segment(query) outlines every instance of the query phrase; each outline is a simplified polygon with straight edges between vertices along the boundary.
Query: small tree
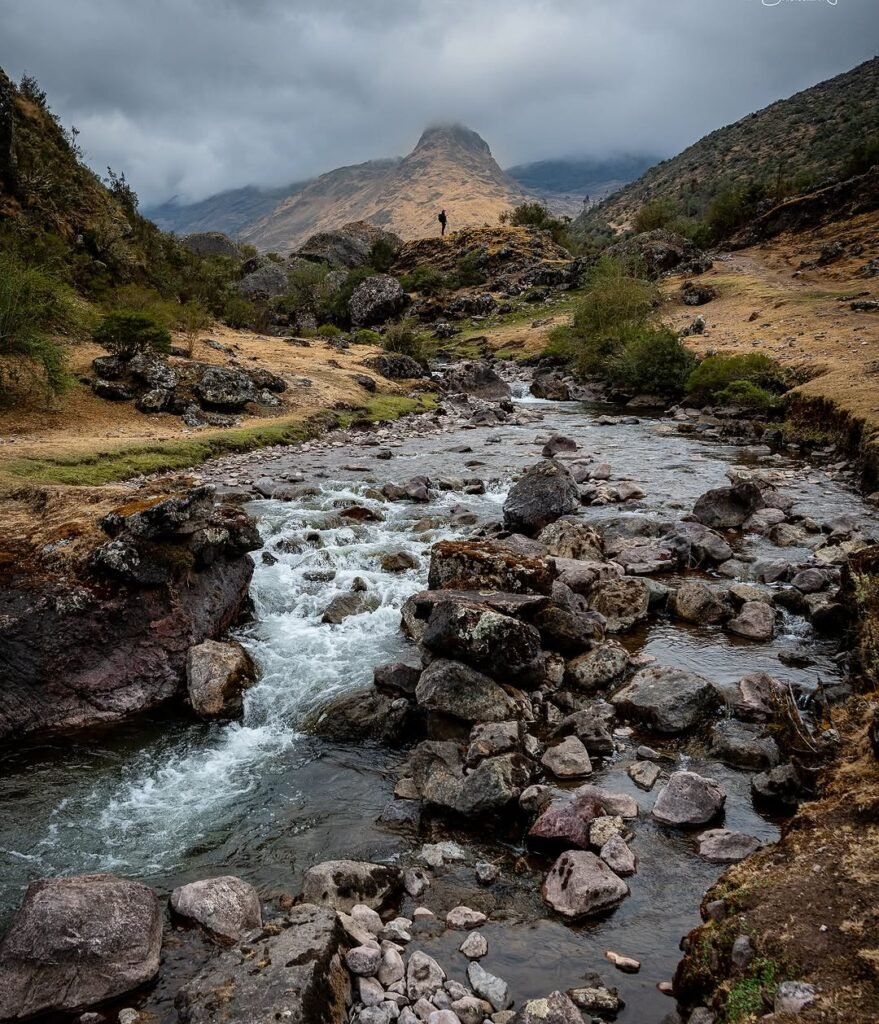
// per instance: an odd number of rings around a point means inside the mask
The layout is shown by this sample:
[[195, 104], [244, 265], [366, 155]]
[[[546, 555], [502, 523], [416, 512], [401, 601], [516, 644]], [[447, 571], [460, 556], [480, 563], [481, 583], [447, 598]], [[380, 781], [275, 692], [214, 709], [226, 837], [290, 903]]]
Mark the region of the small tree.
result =
[[178, 323], [186, 338], [186, 345], [189, 358], [193, 357], [199, 334], [211, 325], [211, 317], [207, 309], [198, 300], [191, 300], [181, 305], [178, 319]]
[[149, 350], [167, 354], [170, 350], [171, 336], [168, 330], [151, 317], [143, 313], [124, 310], [117, 310], [106, 315], [93, 334], [94, 341], [123, 359], [129, 359], [142, 352]]

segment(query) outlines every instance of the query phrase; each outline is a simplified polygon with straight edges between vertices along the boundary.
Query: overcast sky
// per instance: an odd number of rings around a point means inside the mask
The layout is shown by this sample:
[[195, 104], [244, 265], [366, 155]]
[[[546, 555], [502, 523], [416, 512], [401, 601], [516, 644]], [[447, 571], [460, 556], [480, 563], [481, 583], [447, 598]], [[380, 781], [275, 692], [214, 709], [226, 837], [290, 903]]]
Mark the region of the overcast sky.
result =
[[484, 136], [502, 166], [565, 155], [604, 156], [622, 152], [672, 154], [716, 127], [868, 59], [879, 49], [879, 0], [0, 0], [0, 65], [17, 80], [24, 70], [36, 77], [65, 124], [77, 126], [88, 162], [103, 174], [107, 165], [124, 172], [146, 204], [177, 194], [188, 200], [249, 183], [271, 185], [300, 180], [340, 165], [408, 152], [431, 120], [461, 120]]

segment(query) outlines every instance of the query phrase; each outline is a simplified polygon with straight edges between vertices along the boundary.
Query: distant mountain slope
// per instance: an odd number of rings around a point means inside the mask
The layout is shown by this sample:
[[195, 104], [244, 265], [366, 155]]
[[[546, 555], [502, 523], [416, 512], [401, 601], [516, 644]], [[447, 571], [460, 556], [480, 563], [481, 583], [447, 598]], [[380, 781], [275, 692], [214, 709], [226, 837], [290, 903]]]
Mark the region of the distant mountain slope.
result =
[[224, 191], [194, 203], [181, 203], [175, 197], [159, 205], [144, 209], [144, 214], [164, 230], [174, 232], [179, 235], [209, 231], [222, 231], [234, 238], [246, 227], [272, 210], [279, 202], [302, 189], [308, 183], [302, 182], [270, 189], [263, 189], [253, 186]]
[[661, 163], [577, 219], [573, 230], [584, 237], [609, 225], [615, 232], [626, 229], [639, 209], [650, 200], [665, 199], [675, 206], [682, 216], [701, 217], [716, 194], [726, 186], [765, 182], [793, 191], [809, 187], [841, 172], [855, 146], [879, 132], [879, 58], [874, 58], [853, 69], [769, 106], [707, 135], [675, 157]]
[[659, 161], [659, 156], [633, 155], [604, 160], [583, 158], [558, 159], [533, 162], [514, 166], [506, 169], [506, 173], [523, 187], [538, 193], [589, 196], [605, 191], [610, 183], [629, 183]]
[[478, 134], [459, 124], [433, 126], [425, 130], [414, 150], [404, 158], [372, 162], [341, 168], [320, 176], [240, 232], [240, 238], [264, 250], [290, 251], [313, 232], [330, 230], [352, 220], [364, 220], [408, 238], [422, 237], [438, 230], [436, 215], [442, 207], [448, 211], [450, 229], [496, 223], [500, 212], [531, 197], [517, 182], [505, 175], [492, 156], [489, 147]]

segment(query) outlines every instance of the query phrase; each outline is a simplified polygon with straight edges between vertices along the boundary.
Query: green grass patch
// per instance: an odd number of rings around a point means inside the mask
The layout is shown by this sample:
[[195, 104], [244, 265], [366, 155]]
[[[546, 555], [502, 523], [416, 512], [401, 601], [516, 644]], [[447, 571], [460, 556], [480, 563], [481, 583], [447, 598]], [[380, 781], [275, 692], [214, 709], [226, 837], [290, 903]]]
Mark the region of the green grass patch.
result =
[[724, 1024], [740, 1024], [754, 1017], [762, 1016], [765, 1011], [765, 1004], [783, 977], [783, 969], [778, 962], [769, 958], [760, 957], [753, 960], [748, 968], [748, 976], [733, 982], [728, 991], [725, 1004], [723, 1018]]
[[0, 463], [0, 472], [36, 483], [56, 483], [81, 486], [99, 486], [144, 474], [184, 470], [198, 465], [216, 456], [277, 445], [292, 445], [337, 427], [345, 427], [356, 421], [374, 423], [396, 419], [409, 413], [429, 411], [437, 405], [436, 395], [426, 394], [418, 399], [392, 395], [379, 395], [369, 401], [362, 411], [328, 412], [305, 419], [285, 419], [269, 425], [235, 429], [194, 438], [102, 450], [84, 455], [47, 459], [25, 458]]

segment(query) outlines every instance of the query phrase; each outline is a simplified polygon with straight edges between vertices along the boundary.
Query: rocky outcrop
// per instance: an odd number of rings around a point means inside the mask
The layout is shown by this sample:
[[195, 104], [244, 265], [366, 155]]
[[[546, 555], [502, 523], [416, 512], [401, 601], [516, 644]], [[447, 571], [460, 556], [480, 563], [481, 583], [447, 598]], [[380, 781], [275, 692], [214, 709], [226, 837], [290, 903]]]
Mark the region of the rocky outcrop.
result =
[[306, 903], [292, 909], [279, 923], [280, 929], [245, 948], [238, 947], [209, 962], [202, 972], [180, 989], [174, 1002], [181, 1024], [211, 1024], [246, 1021], [250, 1024], [276, 1024], [280, 1019], [289, 1024], [339, 1024], [346, 1019], [346, 1006], [350, 999], [350, 981], [342, 960], [345, 935], [336, 913], [332, 909]]
[[650, 278], [658, 278], [669, 273], [701, 274], [712, 267], [712, 260], [690, 240], [667, 229], [658, 228], [616, 243], [605, 250], [603, 255], [631, 262]]
[[262, 545], [253, 521], [236, 507], [217, 504], [210, 486], [167, 495], [163, 494], [132, 500], [101, 520], [107, 540], [65, 572], [53, 572], [36, 563], [10, 577], [0, 591], [0, 738], [79, 727], [120, 719], [182, 694], [189, 648], [222, 634], [236, 619], [246, 599], [253, 566], [246, 553]]
[[445, 369], [443, 375], [443, 384], [450, 393], [461, 392], [486, 401], [496, 402], [510, 399], [511, 393], [510, 386], [502, 380], [490, 365], [481, 361], [468, 361], [454, 364]]
[[343, 225], [335, 230], [320, 232], [309, 237], [296, 251], [295, 257], [317, 263], [322, 263], [333, 269], [351, 270], [369, 263], [373, 247], [379, 242], [385, 243], [392, 251], [398, 250], [402, 240], [396, 235], [363, 221], [355, 221]]
[[0, 1020], [19, 1020], [39, 1013], [79, 1011], [131, 990], [151, 980], [158, 972], [162, 937], [162, 916], [155, 893], [147, 886], [103, 873], [62, 878], [47, 878], [32, 883], [0, 946]]
[[355, 289], [349, 300], [348, 307], [352, 325], [356, 327], [366, 327], [383, 323], [403, 312], [410, 301], [408, 296], [403, 290], [398, 280], [390, 275], [383, 274], [366, 278]]
[[181, 241], [185, 248], [194, 253], [205, 256], [221, 256], [237, 261], [241, 259], [241, 251], [236, 243], [225, 233], [218, 231], [208, 231], [188, 234]]
[[406, 380], [419, 378], [425, 375], [424, 367], [411, 357], [396, 353], [384, 353], [380, 355], [368, 357], [362, 360], [362, 364], [390, 380]]

